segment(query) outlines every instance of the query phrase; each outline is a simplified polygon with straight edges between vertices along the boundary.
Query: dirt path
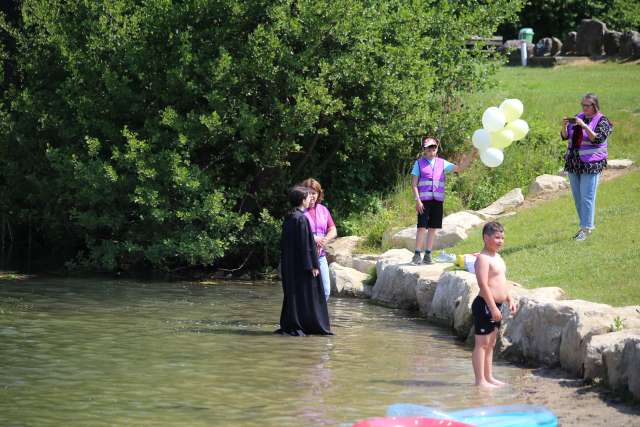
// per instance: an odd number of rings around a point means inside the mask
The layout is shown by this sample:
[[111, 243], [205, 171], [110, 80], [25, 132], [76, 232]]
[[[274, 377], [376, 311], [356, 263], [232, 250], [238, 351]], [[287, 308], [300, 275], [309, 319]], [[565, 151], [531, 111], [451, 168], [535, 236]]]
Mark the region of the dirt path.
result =
[[531, 370], [529, 374], [524, 376], [517, 388], [520, 400], [524, 403], [545, 406], [555, 413], [561, 426], [594, 426], [621, 427], [640, 426], [640, 404], [625, 400], [600, 386], [594, 385], [586, 385], [583, 380], [571, 377], [560, 369], [539, 368]]

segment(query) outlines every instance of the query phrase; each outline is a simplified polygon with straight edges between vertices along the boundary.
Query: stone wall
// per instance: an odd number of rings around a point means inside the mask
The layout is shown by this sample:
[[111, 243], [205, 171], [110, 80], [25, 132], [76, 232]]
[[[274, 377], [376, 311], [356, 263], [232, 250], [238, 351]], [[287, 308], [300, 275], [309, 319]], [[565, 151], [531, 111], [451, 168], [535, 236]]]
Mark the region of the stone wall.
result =
[[[640, 401], [640, 306], [615, 308], [608, 305], [579, 300], [564, 300], [565, 294], [560, 288], [541, 288], [529, 290], [513, 283], [513, 296], [518, 306], [516, 313], [511, 315], [507, 307], [503, 306], [503, 321], [498, 337], [497, 352], [507, 359], [535, 365], [559, 366], [576, 376], [590, 380], [601, 379], [613, 389], [629, 393]], [[395, 249], [384, 254], [377, 265], [377, 280], [371, 292], [372, 300], [384, 305], [415, 310], [431, 321], [450, 328], [459, 339], [466, 339], [473, 335], [471, 304], [479, 291], [474, 275], [465, 271], [446, 271], [452, 264], [441, 264], [414, 266], [409, 264], [411, 251]], [[622, 331], [616, 331], [616, 327], [622, 327]]]

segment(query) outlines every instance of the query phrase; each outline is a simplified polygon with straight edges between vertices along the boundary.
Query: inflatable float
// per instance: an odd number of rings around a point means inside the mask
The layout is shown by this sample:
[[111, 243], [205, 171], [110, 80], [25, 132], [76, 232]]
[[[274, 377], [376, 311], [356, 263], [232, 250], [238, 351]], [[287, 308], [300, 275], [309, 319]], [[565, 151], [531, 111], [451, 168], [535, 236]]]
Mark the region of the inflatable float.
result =
[[460, 422], [450, 419], [441, 419], [423, 417], [405, 416], [390, 416], [388, 417], [382, 417], [366, 419], [359, 421], [351, 426], [354, 427], [473, 427], [472, 425]]
[[556, 427], [558, 423], [557, 417], [544, 406], [534, 405], [512, 405], [474, 408], [450, 412], [445, 412], [435, 408], [412, 404], [394, 404], [387, 409], [387, 417], [424, 417], [430, 419], [451, 420], [478, 427]]

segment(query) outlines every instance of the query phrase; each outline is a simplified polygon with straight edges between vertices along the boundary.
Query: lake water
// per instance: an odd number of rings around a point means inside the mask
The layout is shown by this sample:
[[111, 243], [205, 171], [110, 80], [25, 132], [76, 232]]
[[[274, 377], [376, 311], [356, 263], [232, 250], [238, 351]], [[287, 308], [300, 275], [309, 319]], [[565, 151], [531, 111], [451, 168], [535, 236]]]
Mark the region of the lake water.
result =
[[148, 426], [317, 426], [346, 424], [365, 417], [382, 416], [390, 403], [409, 402], [449, 409], [516, 403], [514, 388], [529, 371], [497, 362], [495, 376], [516, 385], [486, 394], [472, 386], [471, 350], [460, 345], [445, 331], [406, 312], [380, 307], [363, 300], [332, 298], [329, 305], [334, 337], [285, 337], [271, 334], [278, 326], [282, 295], [280, 284], [224, 282], [214, 285], [77, 279], [31, 279], [0, 282], [0, 426], [78, 426], [125, 425]]

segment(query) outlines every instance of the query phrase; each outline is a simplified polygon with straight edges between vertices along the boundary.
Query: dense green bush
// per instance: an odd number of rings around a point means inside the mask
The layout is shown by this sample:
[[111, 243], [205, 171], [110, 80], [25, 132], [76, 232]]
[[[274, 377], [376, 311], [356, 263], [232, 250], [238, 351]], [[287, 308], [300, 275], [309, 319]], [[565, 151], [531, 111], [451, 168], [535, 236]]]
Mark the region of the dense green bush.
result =
[[464, 46], [469, 36], [490, 36], [501, 22], [512, 19], [523, 2], [470, 0], [463, 1], [429, 0], [406, 2], [398, 0], [357, 1], [165, 0], [27, 0], [12, 2], [20, 14], [3, 14], [1, 65], [12, 64], [1, 89], [0, 190], [5, 241], [18, 246], [17, 254], [73, 260], [72, 264], [98, 270], [167, 269], [214, 264], [229, 256], [259, 264], [275, 262], [279, 219], [286, 209], [285, 192], [292, 183], [313, 175], [329, 190], [331, 208], [345, 218], [349, 212], [372, 210], [377, 196], [390, 187], [416, 147], [419, 134], [438, 133], [450, 153], [458, 152], [468, 125], [459, 96], [481, 89], [495, 65], [481, 46], [471, 49]]

